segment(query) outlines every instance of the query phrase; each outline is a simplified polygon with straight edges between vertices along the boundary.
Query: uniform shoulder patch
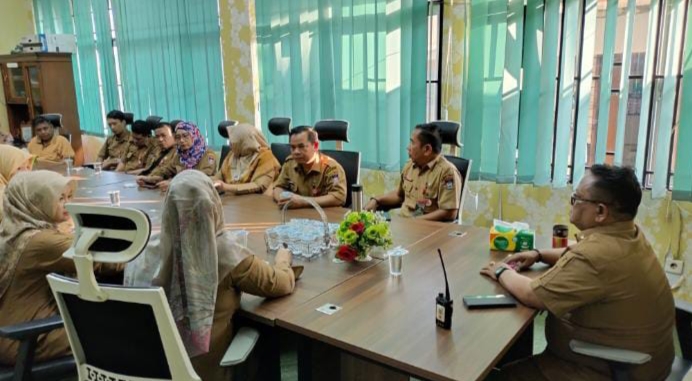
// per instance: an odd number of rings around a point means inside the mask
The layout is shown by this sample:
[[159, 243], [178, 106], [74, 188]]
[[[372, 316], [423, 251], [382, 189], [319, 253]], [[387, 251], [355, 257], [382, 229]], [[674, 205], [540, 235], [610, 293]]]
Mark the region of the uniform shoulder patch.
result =
[[442, 180], [443, 186], [448, 190], [452, 190], [454, 187], [454, 178], [453, 174], [449, 174], [445, 176], [444, 176]]

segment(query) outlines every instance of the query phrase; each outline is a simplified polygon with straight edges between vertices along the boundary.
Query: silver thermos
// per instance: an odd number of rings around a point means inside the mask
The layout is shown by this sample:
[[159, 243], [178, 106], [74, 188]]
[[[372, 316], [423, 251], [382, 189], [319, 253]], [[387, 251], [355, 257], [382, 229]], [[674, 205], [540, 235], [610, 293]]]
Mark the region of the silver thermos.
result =
[[363, 210], [363, 206], [362, 204], [363, 200], [362, 195], [363, 197], [363, 189], [362, 185], [358, 184], [353, 184], [352, 187], [352, 195], [351, 193], [352, 199], [351, 198], [352, 206], [352, 210], [358, 212], [362, 211]]

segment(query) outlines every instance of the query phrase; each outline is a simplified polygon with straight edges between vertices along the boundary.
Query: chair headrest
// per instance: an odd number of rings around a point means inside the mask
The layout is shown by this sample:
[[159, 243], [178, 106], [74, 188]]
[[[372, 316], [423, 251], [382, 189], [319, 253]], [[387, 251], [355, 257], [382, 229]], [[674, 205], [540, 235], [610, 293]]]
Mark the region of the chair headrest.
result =
[[459, 139], [459, 132], [461, 127], [460, 123], [452, 121], [433, 121], [429, 123], [436, 125], [439, 129], [442, 141], [442, 144], [448, 144], [453, 145], [459, 147], [463, 147]]
[[134, 114], [129, 112], [124, 112], [125, 119], [126, 125], [132, 125], [134, 121]]
[[183, 121], [179, 119], [175, 119], [177, 120], [172, 120], [170, 123], [171, 126], [174, 131], [175, 129], [175, 127], [181, 122]]
[[147, 117], [145, 121], [152, 126], [155, 127], [163, 118], [159, 116], [152, 115], [152, 116]]
[[233, 120], [224, 120], [219, 123], [218, 127], [218, 131], [220, 135], [226, 139], [228, 139], [228, 127], [230, 127], [234, 126], [238, 124], [238, 122]]
[[291, 128], [291, 118], [285, 117], [276, 117], [268, 120], [268, 128], [271, 133], [276, 136], [288, 135]]
[[344, 120], [322, 120], [315, 123], [314, 129], [317, 133], [320, 141], [338, 141], [349, 142], [348, 136], [349, 122]]
[[62, 114], [56, 113], [52, 113], [48, 114], [44, 114], [40, 115], [42, 117], [48, 120], [55, 128], [59, 128], [62, 127]]
[[143, 251], [150, 237], [151, 225], [149, 218], [145, 213], [137, 209], [79, 204], [67, 204], [66, 209], [71, 215], [75, 225], [75, 238], [72, 246], [64, 256], [68, 258], [77, 255], [91, 254], [94, 262], [109, 263], [122, 263], [131, 261]]

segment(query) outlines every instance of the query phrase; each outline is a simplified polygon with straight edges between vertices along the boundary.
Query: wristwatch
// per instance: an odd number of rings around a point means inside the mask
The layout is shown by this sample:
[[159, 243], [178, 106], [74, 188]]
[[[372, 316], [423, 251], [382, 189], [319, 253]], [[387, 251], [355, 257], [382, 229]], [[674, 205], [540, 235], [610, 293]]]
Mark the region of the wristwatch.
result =
[[499, 283], [500, 277], [504, 271], [509, 270], [510, 268], [505, 266], [501, 266], [496, 269], [494, 273], [496, 279]]

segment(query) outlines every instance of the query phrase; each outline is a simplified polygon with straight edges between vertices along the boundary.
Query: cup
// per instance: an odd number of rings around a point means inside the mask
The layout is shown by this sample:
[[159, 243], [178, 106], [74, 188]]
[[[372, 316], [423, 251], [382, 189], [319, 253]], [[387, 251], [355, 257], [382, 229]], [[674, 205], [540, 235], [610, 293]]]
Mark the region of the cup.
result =
[[409, 252], [401, 247], [398, 247], [388, 251], [387, 255], [389, 259], [389, 265], [390, 275], [397, 277], [402, 274], [403, 256]]
[[64, 161], [66, 165], [66, 171], [68, 176], [70, 176], [73, 169], [73, 159], [69, 158], [65, 159], [64, 160]]
[[118, 190], [113, 190], [115, 191], [110, 191], [108, 192], [111, 206], [120, 206], [120, 191]]
[[100, 175], [102, 172], [102, 163], [100, 162], [95, 162], [94, 164], [93, 162], [93, 167], [94, 175]]

